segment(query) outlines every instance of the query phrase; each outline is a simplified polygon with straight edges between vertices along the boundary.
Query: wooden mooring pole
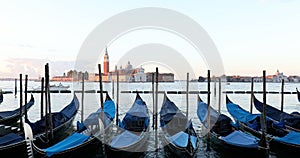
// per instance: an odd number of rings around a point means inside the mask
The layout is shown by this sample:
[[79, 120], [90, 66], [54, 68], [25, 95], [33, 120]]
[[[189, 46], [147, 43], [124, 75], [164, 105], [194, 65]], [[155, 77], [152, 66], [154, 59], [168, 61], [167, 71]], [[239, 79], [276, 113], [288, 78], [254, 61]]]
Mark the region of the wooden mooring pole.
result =
[[42, 119], [44, 115], [44, 96], [45, 92], [44, 87], [44, 77], [42, 77], [41, 82], [41, 95], [40, 108], [41, 106], [40, 113], [40, 118]]
[[23, 130], [22, 116], [23, 110], [22, 112], [23, 107], [22, 109], [23, 101], [23, 93], [22, 95], [23, 91], [22, 78], [22, 74], [20, 74], [20, 130], [24, 131]]
[[82, 94], [81, 103], [82, 101], [81, 106], [81, 123], [83, 123], [84, 119], [84, 93], [85, 89], [84, 88], [84, 83], [85, 75], [83, 72], [82, 79]]
[[207, 92], [208, 90], [207, 97], [207, 121], [208, 125], [207, 130], [207, 151], [208, 151], [212, 150], [210, 148], [210, 84], [211, 80], [210, 75], [210, 70], [208, 70], [207, 79]]
[[15, 92], [14, 95], [15, 93], [15, 98], [17, 98], [17, 79], [15, 79]]
[[281, 92], [281, 112], [283, 112], [284, 104], [284, 79], [282, 79]]
[[117, 91], [116, 98], [117, 96], [116, 101], [116, 114], [117, 112], [116, 119], [116, 124], [118, 127], [119, 123], [119, 73], [117, 70]]
[[[28, 80], [28, 76], [26, 73], [25, 78], [25, 93], [24, 91], [25, 95], [25, 106], [27, 103], [27, 94]], [[27, 114], [27, 110], [26, 105], [24, 109], [25, 120], [29, 119], [28, 118]]]
[[186, 115], [188, 119], [189, 117], [189, 73], [187, 73], [187, 79], [186, 83], [187, 81], [186, 90]]
[[221, 77], [219, 77], [219, 87], [218, 100], [218, 113], [221, 114], [221, 92], [222, 94], [221, 89]]
[[252, 115], [253, 109], [253, 104], [254, 90], [254, 80], [252, 76], [251, 81], [251, 89], [250, 102], [250, 112]]

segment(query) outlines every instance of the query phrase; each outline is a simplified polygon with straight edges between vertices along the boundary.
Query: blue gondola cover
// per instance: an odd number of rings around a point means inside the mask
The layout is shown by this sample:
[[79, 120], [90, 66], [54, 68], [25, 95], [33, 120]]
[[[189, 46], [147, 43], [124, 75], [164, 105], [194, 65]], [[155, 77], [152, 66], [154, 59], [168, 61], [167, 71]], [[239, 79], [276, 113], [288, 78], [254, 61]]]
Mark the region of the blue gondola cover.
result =
[[239, 131], [235, 131], [231, 133], [225, 137], [220, 138], [227, 143], [232, 145], [237, 146], [251, 148], [257, 148], [258, 146], [258, 141], [259, 141], [258, 139], [254, 137]]

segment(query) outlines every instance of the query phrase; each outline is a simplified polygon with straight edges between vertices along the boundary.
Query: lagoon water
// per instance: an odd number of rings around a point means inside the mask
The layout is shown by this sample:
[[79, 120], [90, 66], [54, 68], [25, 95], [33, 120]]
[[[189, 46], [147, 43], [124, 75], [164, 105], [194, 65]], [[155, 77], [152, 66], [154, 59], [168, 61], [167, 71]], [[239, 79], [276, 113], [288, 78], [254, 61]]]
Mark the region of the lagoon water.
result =
[[[59, 111], [70, 102], [74, 91], [81, 91], [82, 87], [81, 82], [63, 82], [63, 84], [70, 85], [72, 93], [51, 93], [51, 101], [52, 111]], [[194, 128], [198, 131], [200, 138], [201, 124], [196, 114], [197, 106], [197, 95], [199, 95], [205, 102], [207, 99], [207, 94], [193, 94], [189, 94], [189, 118], [193, 120]], [[99, 93], [84, 93], [84, 108], [83, 113], [85, 119], [91, 112], [96, 111], [100, 106], [100, 102]], [[131, 107], [136, 95], [135, 93], [119, 93], [119, 118], [122, 119], [127, 110]], [[144, 83], [120, 83], [120, 92], [125, 91], [152, 91], [152, 86], [151, 82], [146, 82]], [[300, 104], [297, 99], [297, 94], [284, 94], [284, 111], [290, 113], [294, 111], [300, 112]], [[4, 94], [4, 100], [0, 107], [0, 111], [14, 109], [19, 107], [19, 91], [16, 99], [14, 94]], [[186, 91], [186, 81], [177, 81], [172, 83], [159, 83], [159, 91], [165, 92], [172, 91]], [[228, 94], [229, 98], [234, 102], [238, 104], [245, 109], [249, 111], [250, 105], [250, 94]], [[222, 91], [250, 91], [251, 83], [234, 82], [229, 84], [222, 83]], [[31, 121], [39, 120], [40, 114], [40, 93], [32, 93], [35, 99], [35, 104], [28, 112], [28, 116]], [[186, 112], [186, 94], [168, 94], [168, 97], [184, 112]], [[225, 157], [220, 152], [213, 150], [210, 152], [206, 152], [206, 147], [204, 143], [202, 143], [197, 153], [197, 157], [210, 157], [214, 158], [221, 157]], [[211, 83], [211, 106], [218, 110], [218, 82], [216, 85], [216, 89], [214, 83]], [[281, 94], [267, 94], [267, 103], [280, 109]], [[207, 91], [207, 82], [189, 82], [189, 91]], [[116, 101], [117, 92], [116, 88], [117, 84], [116, 83], [103, 83], [103, 89], [107, 91], [112, 98]], [[139, 93], [147, 105], [151, 114], [153, 113], [153, 99], [151, 93]], [[174, 157], [163, 151], [160, 145], [160, 149], [158, 153], [152, 152], [153, 147], [149, 147], [149, 151], [144, 157]], [[15, 82], [13, 81], [0, 81], [0, 87], [4, 91], [10, 91], [14, 92]], [[296, 92], [296, 87], [300, 88], [300, 83], [286, 83], [283, 89], [287, 92]], [[85, 90], [99, 90], [99, 82], [85, 82]], [[267, 91], [281, 91], [281, 83], [267, 83]], [[221, 92], [221, 113], [228, 115], [225, 104], [225, 94]], [[40, 85], [40, 82], [28, 81], [28, 90]], [[163, 93], [158, 93], [158, 110], [159, 112], [163, 99]], [[254, 83], [254, 91], [262, 91], [262, 83]], [[74, 124], [81, 119], [81, 114], [82, 110], [80, 110], [75, 119]], [[81, 102], [82, 93], [75, 93]], [[255, 94], [258, 99], [262, 100], [262, 94]], [[270, 157], [280, 157], [275, 153], [271, 153]], [[258, 113], [258, 111], [253, 107], [253, 113]], [[239, 156], [232, 156], [235, 157], [243, 157], [246, 155], [241, 155]], [[155, 141], [152, 136], [149, 141]], [[113, 90], [113, 86], [115, 94], [112, 94]], [[30, 97], [28, 93], [28, 101]], [[152, 117], [150, 122], [152, 125]], [[19, 81], [17, 87], [19, 88]], [[56, 84], [54, 82], [50, 84]]]

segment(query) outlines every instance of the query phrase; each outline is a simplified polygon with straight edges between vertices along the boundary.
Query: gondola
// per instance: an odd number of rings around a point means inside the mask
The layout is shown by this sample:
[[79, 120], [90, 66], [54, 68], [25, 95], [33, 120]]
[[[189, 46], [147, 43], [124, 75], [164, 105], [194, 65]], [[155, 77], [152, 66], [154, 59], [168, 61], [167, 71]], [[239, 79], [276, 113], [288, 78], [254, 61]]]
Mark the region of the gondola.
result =
[[[7, 111], [1, 111], [0, 114], [0, 124], [8, 125], [10, 126], [16, 124], [19, 119], [20, 121], [20, 108], [16, 108], [18, 109]], [[22, 106], [22, 117], [25, 113], [23, 112], [25, 112], [25, 108], [27, 108], [27, 111], [33, 106], [35, 101], [33, 96], [31, 93], [31, 98], [29, 102], [25, 105]]]
[[[220, 153], [231, 157], [249, 157], [262, 156], [265, 154], [259, 150], [258, 146], [259, 138], [252, 135], [244, 132], [236, 128], [231, 118], [223, 114], [219, 114], [216, 110], [210, 107], [210, 116], [212, 128], [209, 130], [211, 139], [213, 146], [212, 146], [216, 151], [220, 151]], [[204, 127], [204, 130], [208, 128], [207, 116], [208, 112], [207, 105], [198, 95], [198, 100], [197, 115], [199, 119]], [[206, 135], [203, 136], [206, 138]]]
[[296, 92], [298, 101], [300, 102], [300, 93], [296, 87]]
[[261, 114], [252, 114], [242, 108], [238, 105], [234, 103], [226, 96], [226, 106], [228, 111], [238, 124], [239, 129], [243, 131], [248, 132], [255, 136], [259, 138], [264, 138], [264, 140], [268, 141], [270, 150], [276, 153], [278, 153], [282, 154], [282, 153], [286, 154], [285, 156], [292, 154], [290, 155], [300, 154], [300, 133], [298, 132], [292, 131], [282, 128], [279, 124], [268, 117], [266, 117], [266, 130], [265, 139], [262, 130], [261, 118]]
[[[271, 119], [272, 119], [279, 124], [281, 124], [281, 126], [283, 126], [288, 129], [291, 130], [295, 131], [300, 132], [300, 115], [298, 112], [294, 112], [290, 114], [282, 111], [274, 107], [267, 104], [266, 107], [266, 115]], [[254, 105], [257, 110], [261, 112], [263, 111], [263, 103], [261, 102], [253, 95], [253, 99]]]
[[[72, 130], [72, 123], [77, 113], [79, 107], [79, 103], [78, 99], [75, 94], [72, 101], [64, 108], [59, 112], [52, 112], [53, 132], [53, 137], [52, 141], [47, 141], [46, 137], [45, 126], [46, 118], [44, 117], [40, 120], [33, 123], [25, 119], [25, 122], [31, 127], [33, 134], [35, 144], [39, 144], [41, 146], [47, 146], [60, 140], [67, 136], [66, 132]], [[7, 155], [10, 157], [27, 157], [27, 147], [23, 130], [19, 133], [10, 133], [0, 137], [0, 155]], [[50, 139], [50, 134], [49, 137]]]
[[163, 103], [160, 112], [159, 111], [160, 117], [160, 125], [163, 133], [161, 137], [163, 146], [172, 153], [180, 157], [195, 157], [196, 152], [199, 147], [200, 140], [194, 128], [191, 120], [188, 120], [187, 116], [181, 112], [174, 102], [173, 102], [168, 98], [166, 94], [165, 93]]
[[149, 114], [147, 106], [138, 93], [137, 92], [136, 98], [133, 104], [126, 114], [121, 122], [119, 120], [119, 125], [117, 129], [116, 134], [111, 137], [105, 147], [106, 151], [107, 157], [112, 157], [112, 158], [116, 157], [120, 158], [129, 157], [139, 157], [147, 151], [149, 134]]
[[65, 139], [50, 147], [43, 149], [40, 148], [33, 143], [34, 157], [59, 157], [63, 158], [70, 157], [74, 158], [77, 157], [92, 157], [98, 154], [99, 151], [101, 150], [102, 144], [100, 136], [101, 136], [101, 126], [99, 120], [100, 118], [104, 126], [104, 132], [107, 133], [111, 131], [112, 124], [115, 117], [116, 110], [114, 101], [109, 97], [108, 93], [106, 93], [106, 99], [103, 106], [104, 108], [104, 114], [100, 107], [96, 112], [92, 113], [82, 122], [77, 122], [77, 129], [75, 132]]

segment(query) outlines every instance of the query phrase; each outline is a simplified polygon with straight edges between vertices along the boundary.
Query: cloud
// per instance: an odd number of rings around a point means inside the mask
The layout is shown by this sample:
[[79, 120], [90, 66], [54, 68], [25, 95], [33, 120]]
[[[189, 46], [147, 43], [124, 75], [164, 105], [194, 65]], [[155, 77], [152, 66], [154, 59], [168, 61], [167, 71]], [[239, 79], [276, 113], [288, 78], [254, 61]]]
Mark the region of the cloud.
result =
[[2, 67], [0, 70], [1, 77], [4, 78], [14, 78], [18, 77], [21, 72], [23, 75], [27, 74], [30, 79], [34, 78], [36, 79], [40, 77], [44, 76], [45, 66], [46, 63], [49, 63], [50, 78], [52, 76], [61, 75], [67, 70], [74, 69], [74, 61], [51, 61], [46, 59], [42, 59], [22, 58], [9, 58], [11, 59], [4, 60]]

